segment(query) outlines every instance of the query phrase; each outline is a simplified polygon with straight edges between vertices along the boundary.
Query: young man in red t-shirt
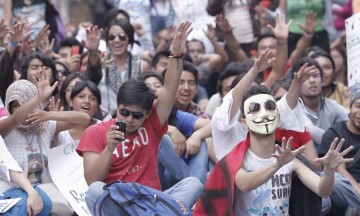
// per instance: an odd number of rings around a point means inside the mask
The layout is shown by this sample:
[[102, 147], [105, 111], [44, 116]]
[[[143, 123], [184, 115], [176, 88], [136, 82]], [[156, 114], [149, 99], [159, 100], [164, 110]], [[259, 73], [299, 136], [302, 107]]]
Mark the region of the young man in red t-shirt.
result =
[[[117, 110], [116, 118], [90, 127], [85, 131], [81, 139], [77, 148], [78, 154], [83, 157], [84, 163], [84, 173], [86, 181], [90, 186], [85, 199], [91, 213], [93, 213], [96, 200], [104, 193], [103, 186], [107, 183], [119, 180], [123, 180], [126, 182], [136, 182], [156, 189], [161, 190], [161, 186], [159, 180], [157, 163], [159, 143], [163, 135], [167, 130], [167, 120], [172, 108], [179, 81], [183, 66], [183, 61], [181, 57], [186, 43], [186, 38], [191, 31], [190, 22], [187, 21], [182, 23], [176, 28], [171, 48], [171, 54], [164, 85], [164, 90], [159, 93], [157, 101], [153, 106], [154, 96], [154, 92], [147, 87], [145, 83], [138, 81], [130, 80], [126, 82], [121, 86], [117, 95]], [[195, 202], [203, 187], [200, 181], [195, 178], [189, 177], [180, 182], [165, 192], [180, 200], [186, 205], [191, 207]], [[108, 197], [103, 201], [102, 210], [103, 215], [117, 215], [115, 205]], [[126, 135], [117, 130], [116, 121], [122, 121], [126, 123]], [[125, 139], [123, 142], [116, 139]]]

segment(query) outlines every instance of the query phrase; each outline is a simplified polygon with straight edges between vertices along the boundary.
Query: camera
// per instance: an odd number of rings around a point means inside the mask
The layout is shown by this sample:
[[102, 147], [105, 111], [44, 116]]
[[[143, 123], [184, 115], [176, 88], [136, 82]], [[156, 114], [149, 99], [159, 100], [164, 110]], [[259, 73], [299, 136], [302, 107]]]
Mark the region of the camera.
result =
[[120, 131], [124, 134], [124, 138], [123, 139], [119, 139], [117, 138], [118, 141], [125, 141], [126, 133], [126, 123], [122, 121], [117, 121], [116, 124], [118, 127], [116, 130]]

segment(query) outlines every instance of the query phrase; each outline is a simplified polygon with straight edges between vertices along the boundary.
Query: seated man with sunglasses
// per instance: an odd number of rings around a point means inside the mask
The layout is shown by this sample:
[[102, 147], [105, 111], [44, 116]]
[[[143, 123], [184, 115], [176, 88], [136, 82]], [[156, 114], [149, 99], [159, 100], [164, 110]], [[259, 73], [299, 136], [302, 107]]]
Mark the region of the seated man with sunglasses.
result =
[[[155, 105], [153, 105], [154, 99], [154, 93], [144, 82], [131, 80], [126, 81], [120, 88], [117, 97], [117, 111], [116, 118], [90, 127], [84, 132], [77, 148], [77, 153], [83, 157], [85, 179], [90, 186], [85, 199], [91, 213], [94, 215], [94, 207], [97, 199], [105, 192], [103, 188], [105, 184], [120, 180], [127, 182], [136, 182], [155, 189], [161, 190], [161, 186], [158, 174], [158, 150], [162, 137], [167, 130], [167, 120], [173, 106], [176, 91], [179, 86], [174, 83], [179, 83], [181, 73], [183, 66], [183, 61], [181, 58], [185, 45], [187, 36], [190, 32], [190, 22], [183, 22], [176, 28], [168, 67], [164, 85], [164, 91], [160, 91]], [[200, 181], [192, 176], [183, 180], [165, 192], [177, 199], [181, 200], [185, 205], [191, 207], [195, 202], [203, 187]], [[110, 201], [109, 197], [104, 200], [101, 211], [103, 215], [120, 215], [114, 203]], [[124, 134], [117, 129], [116, 121], [122, 121], [126, 123], [126, 133]]]

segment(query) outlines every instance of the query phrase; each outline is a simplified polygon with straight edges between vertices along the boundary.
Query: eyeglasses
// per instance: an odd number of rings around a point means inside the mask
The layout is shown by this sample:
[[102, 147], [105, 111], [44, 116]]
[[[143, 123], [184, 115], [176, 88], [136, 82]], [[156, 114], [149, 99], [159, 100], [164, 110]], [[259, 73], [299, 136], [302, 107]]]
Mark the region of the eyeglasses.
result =
[[57, 70], [58, 73], [64, 76], [68, 76], [69, 74], [70, 73], [66, 70]]
[[126, 109], [120, 109], [118, 110], [120, 114], [121, 115], [125, 117], [127, 117], [131, 114], [133, 118], [139, 120], [143, 118], [144, 118], [145, 115], [143, 113], [139, 112], [133, 112]]
[[[259, 111], [261, 106], [259, 103], [253, 103], [255, 102], [251, 103], [250, 102], [248, 114], [253, 114]], [[270, 100], [269, 100], [264, 103], [264, 108], [267, 110], [272, 111], [276, 109], [276, 103], [274, 101]]]
[[116, 37], [118, 37], [120, 41], [126, 41], [127, 37], [127, 35], [123, 32], [122, 32], [118, 34], [112, 33], [110, 33], [107, 37], [108, 40], [111, 41], [115, 40]]

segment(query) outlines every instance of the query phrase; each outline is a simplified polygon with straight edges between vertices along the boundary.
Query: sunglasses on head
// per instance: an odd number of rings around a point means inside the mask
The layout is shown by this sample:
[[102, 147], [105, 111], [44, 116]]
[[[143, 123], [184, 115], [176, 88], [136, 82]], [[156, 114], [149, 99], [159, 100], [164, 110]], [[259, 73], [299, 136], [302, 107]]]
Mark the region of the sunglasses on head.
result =
[[125, 117], [127, 117], [131, 114], [133, 118], [138, 120], [144, 118], [145, 115], [143, 113], [139, 112], [133, 112], [126, 109], [120, 109], [118, 110], [120, 114], [121, 115]]
[[[260, 109], [261, 105], [258, 103], [253, 103], [255, 102], [251, 103], [250, 102], [248, 114], [253, 114], [259, 111], [260, 111]], [[269, 100], [265, 102], [264, 105], [265, 110], [272, 111], [276, 109], [276, 103], [274, 101], [270, 100]]]
[[115, 40], [116, 37], [118, 37], [120, 41], [126, 41], [127, 37], [127, 35], [123, 32], [122, 32], [118, 34], [112, 33], [110, 33], [107, 37], [108, 40], [111, 41]]

